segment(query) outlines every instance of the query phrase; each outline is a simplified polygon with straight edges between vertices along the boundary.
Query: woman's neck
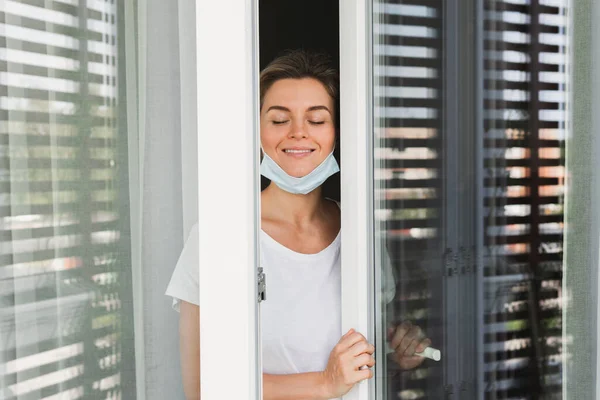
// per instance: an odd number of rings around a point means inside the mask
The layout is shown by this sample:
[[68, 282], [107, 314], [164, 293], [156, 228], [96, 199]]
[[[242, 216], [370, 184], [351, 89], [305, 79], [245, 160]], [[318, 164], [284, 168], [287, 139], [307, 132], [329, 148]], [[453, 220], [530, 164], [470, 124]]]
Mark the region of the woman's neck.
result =
[[261, 198], [261, 214], [263, 218], [273, 219], [286, 222], [300, 227], [309, 224], [319, 217], [319, 214], [323, 212], [322, 197], [322, 189], [320, 187], [305, 195], [299, 194], [294, 194], [284, 191], [272, 182], [262, 193]]

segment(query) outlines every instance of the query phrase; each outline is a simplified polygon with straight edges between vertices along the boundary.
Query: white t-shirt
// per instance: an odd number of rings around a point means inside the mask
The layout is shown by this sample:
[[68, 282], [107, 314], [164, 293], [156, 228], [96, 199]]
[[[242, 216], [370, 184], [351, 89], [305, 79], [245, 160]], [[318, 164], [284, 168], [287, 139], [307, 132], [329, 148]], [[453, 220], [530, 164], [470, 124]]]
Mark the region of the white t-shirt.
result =
[[[267, 288], [267, 300], [261, 304], [261, 321], [263, 362], [263, 372], [273, 374], [289, 374], [324, 370], [331, 351], [341, 337], [341, 269], [340, 256], [341, 232], [328, 247], [315, 254], [303, 254], [293, 251], [279, 243], [261, 230], [260, 239], [260, 262], [266, 276]], [[181, 300], [198, 305], [199, 299], [198, 264], [198, 226], [194, 225], [182, 252], [165, 294], [173, 297], [173, 308], [178, 311]], [[384, 260], [383, 299], [387, 303], [392, 300], [395, 294], [395, 283], [390, 267], [389, 260]]]

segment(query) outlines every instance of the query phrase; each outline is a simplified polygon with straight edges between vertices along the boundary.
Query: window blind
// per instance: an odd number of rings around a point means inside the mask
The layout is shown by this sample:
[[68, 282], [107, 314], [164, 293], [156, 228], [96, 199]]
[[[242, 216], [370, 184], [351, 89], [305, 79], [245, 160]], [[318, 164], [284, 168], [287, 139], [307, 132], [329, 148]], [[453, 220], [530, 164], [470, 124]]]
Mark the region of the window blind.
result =
[[[397, 282], [397, 295], [394, 302], [394, 322], [409, 320], [421, 327], [438, 347], [443, 341], [442, 276], [440, 272], [443, 232], [442, 220], [444, 167], [441, 158], [443, 138], [442, 128], [443, 66], [443, 2], [411, 0], [405, 1], [377, 1], [374, 6], [374, 70], [375, 198], [376, 233], [381, 235], [391, 259]], [[388, 398], [435, 398], [442, 395], [443, 370], [441, 364], [425, 363], [415, 371], [390, 375], [387, 384]]]
[[[385, 239], [399, 283], [395, 303], [396, 319], [410, 319], [423, 328], [435, 343], [457, 343], [463, 353], [473, 346], [462, 333], [472, 331], [483, 336], [483, 361], [479, 391], [485, 399], [506, 399], [561, 395], [561, 345], [563, 213], [564, 193], [564, 157], [566, 84], [567, 2], [563, 0], [480, 1], [484, 17], [482, 30], [481, 73], [458, 85], [477, 85], [480, 78], [483, 90], [476, 110], [462, 110], [472, 119], [481, 112], [484, 131], [475, 132], [482, 146], [465, 161], [449, 150], [455, 133], [462, 142], [470, 140], [467, 132], [446, 128], [456, 116], [448, 115], [447, 81], [460, 78], [450, 74], [447, 63], [452, 59], [449, 32], [460, 32], [460, 27], [453, 28], [452, 10], [448, 2], [421, 0], [375, 2], [374, 8], [375, 196], [376, 229]], [[462, 371], [453, 375], [459, 382], [450, 380], [453, 359], [445, 366], [427, 363], [412, 373], [400, 373], [388, 382], [390, 398], [439, 398], [443, 396], [459, 396], [462, 390], [476, 383]], [[466, 309], [452, 309], [443, 293], [452, 271], [459, 271], [460, 288], [483, 292], [482, 315], [474, 319], [465, 318]], [[483, 232], [479, 232], [452, 211], [465, 206], [452, 204], [452, 182], [462, 186], [461, 193], [469, 193], [471, 185], [479, 194], [475, 200], [483, 208]], [[471, 232], [483, 236], [483, 254], [447, 248], [452, 229], [467, 236]], [[468, 182], [445, 167], [454, 164], [477, 166], [477, 153], [483, 153], [482, 182]], [[453, 267], [479, 261], [484, 277], [471, 288], [469, 275]], [[456, 317], [472, 326], [459, 328], [461, 333], [447, 331]], [[463, 303], [474, 294], [456, 293], [458, 305]], [[468, 59], [457, 58], [459, 68], [471, 67]], [[460, 42], [461, 47], [475, 46], [477, 40]]]
[[484, 184], [485, 238], [484, 270], [485, 313], [484, 317], [485, 369], [485, 399], [552, 398], [561, 396], [562, 270], [564, 182], [565, 172], [564, 167], [566, 55], [566, 1], [485, 1], [484, 42]]
[[0, 304], [0, 365], [0, 395], [3, 399], [122, 398], [124, 383], [134, 383], [135, 371], [131, 361], [133, 351], [130, 267], [127, 202], [127, 169], [123, 88], [123, 35], [122, 2], [113, 0], [4, 0], [0, 8]]

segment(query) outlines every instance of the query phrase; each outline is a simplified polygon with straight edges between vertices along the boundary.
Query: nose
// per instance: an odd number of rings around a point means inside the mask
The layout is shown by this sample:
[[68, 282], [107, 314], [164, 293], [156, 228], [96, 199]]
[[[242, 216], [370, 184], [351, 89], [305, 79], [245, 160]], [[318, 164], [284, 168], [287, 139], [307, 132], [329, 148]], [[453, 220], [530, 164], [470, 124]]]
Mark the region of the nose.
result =
[[297, 139], [306, 138], [307, 134], [304, 126], [302, 120], [293, 120], [290, 128], [289, 137]]

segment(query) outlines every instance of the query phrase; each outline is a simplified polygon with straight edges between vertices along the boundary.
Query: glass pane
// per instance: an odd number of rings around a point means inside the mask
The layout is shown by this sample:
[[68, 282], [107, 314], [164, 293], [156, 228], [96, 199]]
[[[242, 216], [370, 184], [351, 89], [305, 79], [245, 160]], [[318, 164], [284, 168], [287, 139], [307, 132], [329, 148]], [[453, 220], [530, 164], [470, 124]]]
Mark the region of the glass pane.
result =
[[[409, 375], [401, 373], [388, 345], [387, 330], [408, 319], [424, 330], [438, 349], [443, 349], [444, 331], [444, 291], [440, 265], [444, 247], [443, 183], [444, 171], [442, 152], [443, 81], [442, 42], [443, 31], [442, 2], [427, 2], [427, 6], [409, 2], [393, 3], [375, 1], [374, 6], [374, 81], [374, 86], [375, 232], [376, 269], [384, 286], [386, 264], [390, 263], [396, 282], [396, 297], [391, 303], [377, 302], [383, 306], [375, 312], [381, 314], [376, 330], [378, 357], [376, 375], [378, 398], [443, 398], [444, 363], [426, 363]], [[387, 353], [384, 360], [380, 351], [385, 348]]]
[[[385, 360], [380, 352], [376, 374], [377, 399], [455, 399], [562, 398], [562, 292], [564, 225], [566, 112], [568, 0], [515, 2], [488, 0], [462, 2], [418, 0], [373, 1], [374, 192], [376, 304], [381, 304], [375, 311], [377, 349], [387, 349]], [[426, 360], [414, 369], [401, 369], [387, 336], [405, 320], [417, 325], [441, 352], [441, 361]], [[396, 297], [387, 305], [381, 295], [389, 262], [396, 280]]]
[[128, 199], [127, 134], [124, 92], [124, 1], [6, 1], [1, 4], [2, 21], [0, 31], [0, 362], [0, 399], [135, 399], [135, 380]]
[[484, 56], [483, 129], [483, 233], [481, 255], [483, 297], [482, 301], [483, 368], [484, 393], [487, 398], [512, 398], [527, 395], [533, 398], [562, 398], [562, 293], [564, 226], [565, 158], [567, 83], [567, 1], [546, 2], [534, 0], [521, 6], [492, 1], [485, 1]]

